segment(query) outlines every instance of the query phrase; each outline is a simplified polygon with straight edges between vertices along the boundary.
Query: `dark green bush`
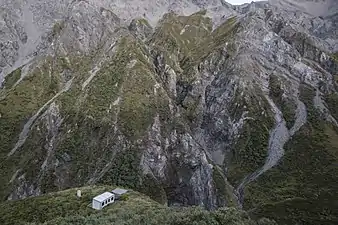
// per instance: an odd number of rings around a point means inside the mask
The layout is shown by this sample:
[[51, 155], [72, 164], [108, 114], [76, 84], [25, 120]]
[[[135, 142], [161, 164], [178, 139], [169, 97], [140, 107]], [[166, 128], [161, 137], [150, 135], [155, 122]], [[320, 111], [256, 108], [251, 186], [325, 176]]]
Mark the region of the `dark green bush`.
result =
[[129, 199], [129, 195], [128, 194], [124, 194], [120, 196], [119, 199], [119, 200], [123, 201], [127, 201]]

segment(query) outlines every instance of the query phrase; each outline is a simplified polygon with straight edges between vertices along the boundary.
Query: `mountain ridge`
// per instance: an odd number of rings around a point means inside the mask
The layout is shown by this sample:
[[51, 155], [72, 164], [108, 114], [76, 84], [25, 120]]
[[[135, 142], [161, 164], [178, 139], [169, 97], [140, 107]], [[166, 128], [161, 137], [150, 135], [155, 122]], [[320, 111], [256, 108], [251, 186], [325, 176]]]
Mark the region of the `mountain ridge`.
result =
[[[89, 186], [85, 187], [77, 188], [51, 193], [37, 197], [31, 197], [24, 200], [20, 200], [4, 203], [0, 203], [1, 213], [0, 221], [2, 225], [37, 224], [64, 224], [68, 223], [75, 224], [96, 224], [98, 225], [109, 224], [183, 224], [201, 222], [208, 223], [212, 222], [215, 224], [238, 224], [242, 225], [247, 224], [253, 225], [274, 224], [273, 222], [265, 218], [258, 221], [251, 220], [245, 212], [232, 208], [224, 208], [211, 212], [204, 210], [199, 207], [182, 208], [166, 207], [153, 201], [148, 197], [131, 189], [123, 200], [118, 200], [101, 210], [95, 210], [91, 208], [91, 202], [93, 197], [103, 191], [111, 190], [114, 187], [108, 186]], [[81, 190], [82, 196], [79, 198], [74, 194], [77, 190]], [[11, 215], [15, 213], [17, 217]]]

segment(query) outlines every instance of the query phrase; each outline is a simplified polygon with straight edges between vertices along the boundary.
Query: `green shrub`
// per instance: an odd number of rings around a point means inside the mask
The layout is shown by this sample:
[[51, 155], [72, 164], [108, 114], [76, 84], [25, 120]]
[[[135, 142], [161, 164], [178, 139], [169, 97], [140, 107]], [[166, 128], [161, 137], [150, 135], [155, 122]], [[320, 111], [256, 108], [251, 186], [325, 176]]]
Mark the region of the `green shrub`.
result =
[[332, 115], [337, 121], [338, 119], [338, 95], [337, 93], [333, 93], [331, 94], [326, 96], [325, 100]]
[[119, 199], [119, 200], [123, 201], [127, 201], [129, 199], [129, 195], [128, 194], [124, 194], [120, 196]]
[[4, 82], [3, 81], [4, 88], [8, 89], [12, 87], [13, 87], [14, 84], [20, 79], [21, 75], [21, 68], [19, 68], [15, 70], [6, 76]]

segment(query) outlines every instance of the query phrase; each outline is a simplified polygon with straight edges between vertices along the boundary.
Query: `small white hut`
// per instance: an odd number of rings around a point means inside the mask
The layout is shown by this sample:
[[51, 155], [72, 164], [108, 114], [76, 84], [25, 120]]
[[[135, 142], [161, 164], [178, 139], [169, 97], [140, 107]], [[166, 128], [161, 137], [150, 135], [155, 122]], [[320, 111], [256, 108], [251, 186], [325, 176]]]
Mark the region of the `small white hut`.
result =
[[115, 195], [113, 193], [107, 192], [105, 192], [93, 198], [92, 203], [92, 208], [95, 209], [100, 210], [106, 206], [114, 202], [115, 200]]

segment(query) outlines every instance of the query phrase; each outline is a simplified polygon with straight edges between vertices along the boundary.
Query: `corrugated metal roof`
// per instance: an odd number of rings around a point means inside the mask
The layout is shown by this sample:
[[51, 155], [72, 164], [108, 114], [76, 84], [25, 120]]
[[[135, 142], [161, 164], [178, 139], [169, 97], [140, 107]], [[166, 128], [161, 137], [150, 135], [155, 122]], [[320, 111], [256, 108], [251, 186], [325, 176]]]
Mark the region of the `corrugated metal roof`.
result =
[[109, 192], [105, 192], [93, 198], [95, 200], [101, 202], [105, 201], [105, 200], [110, 198], [114, 196], [114, 194]]
[[116, 194], [121, 195], [126, 193], [127, 191], [128, 193], [128, 190], [117, 188], [112, 191], [115, 195]]

